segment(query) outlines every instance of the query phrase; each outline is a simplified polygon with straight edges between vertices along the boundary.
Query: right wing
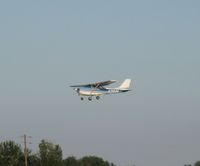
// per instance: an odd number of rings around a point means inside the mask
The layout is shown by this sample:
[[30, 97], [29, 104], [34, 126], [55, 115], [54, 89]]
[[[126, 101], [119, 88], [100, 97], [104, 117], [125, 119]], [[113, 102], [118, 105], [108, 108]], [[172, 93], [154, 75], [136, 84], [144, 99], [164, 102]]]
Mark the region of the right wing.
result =
[[117, 81], [115, 80], [109, 80], [107, 81], [100, 82], [85, 84], [75, 85], [69, 86], [72, 87], [92, 87], [97, 88], [101, 86], [105, 86], [113, 83]]

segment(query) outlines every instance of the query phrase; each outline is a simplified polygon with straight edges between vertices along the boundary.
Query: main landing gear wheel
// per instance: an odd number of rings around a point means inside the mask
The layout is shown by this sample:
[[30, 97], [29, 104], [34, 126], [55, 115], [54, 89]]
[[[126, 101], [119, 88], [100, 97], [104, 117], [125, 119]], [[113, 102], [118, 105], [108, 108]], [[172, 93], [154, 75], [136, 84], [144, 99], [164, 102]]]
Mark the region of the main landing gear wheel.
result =
[[91, 101], [92, 99], [92, 97], [88, 97], [88, 100]]
[[100, 96], [96, 96], [96, 99], [99, 100], [100, 98]]
[[79, 99], [84, 100], [84, 98], [82, 97]]

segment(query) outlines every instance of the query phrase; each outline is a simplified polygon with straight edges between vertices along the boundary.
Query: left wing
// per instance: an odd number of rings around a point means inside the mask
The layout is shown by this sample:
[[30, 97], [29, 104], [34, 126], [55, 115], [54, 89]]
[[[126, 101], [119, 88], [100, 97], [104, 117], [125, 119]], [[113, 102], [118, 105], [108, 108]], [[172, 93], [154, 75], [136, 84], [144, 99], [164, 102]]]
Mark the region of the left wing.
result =
[[105, 86], [116, 82], [116, 80], [110, 80], [106, 81], [100, 82], [85, 84], [75, 85], [69, 86], [72, 87], [92, 87], [97, 88], [101, 86]]

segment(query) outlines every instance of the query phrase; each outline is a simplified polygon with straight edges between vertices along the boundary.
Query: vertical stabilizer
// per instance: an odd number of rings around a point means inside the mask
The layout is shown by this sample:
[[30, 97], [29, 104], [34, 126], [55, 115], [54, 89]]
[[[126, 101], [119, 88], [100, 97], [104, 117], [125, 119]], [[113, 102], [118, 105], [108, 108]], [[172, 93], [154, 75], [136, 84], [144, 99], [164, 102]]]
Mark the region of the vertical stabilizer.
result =
[[123, 83], [119, 86], [119, 89], [129, 89], [131, 83], [131, 79], [125, 79]]

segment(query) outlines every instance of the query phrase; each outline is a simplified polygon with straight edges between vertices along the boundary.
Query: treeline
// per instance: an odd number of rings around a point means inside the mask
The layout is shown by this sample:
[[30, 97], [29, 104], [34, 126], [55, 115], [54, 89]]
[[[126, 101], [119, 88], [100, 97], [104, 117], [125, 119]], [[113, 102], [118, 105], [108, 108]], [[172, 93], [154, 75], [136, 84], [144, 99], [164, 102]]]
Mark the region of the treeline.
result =
[[[107, 161], [106, 161], [99, 157], [93, 156], [87, 156], [80, 159], [77, 159], [73, 156], [68, 157], [64, 159], [63, 158], [62, 150], [61, 147], [45, 140], [42, 140], [39, 144], [39, 151], [34, 154], [30, 151], [32, 150], [27, 150], [28, 157], [27, 158], [27, 162], [28, 166], [116, 166], [116, 165]], [[13, 141], [5, 141], [0, 143], [0, 166], [24, 166], [25, 164], [25, 155], [24, 150], [22, 150], [21, 146]]]
[[[28, 158], [27, 157], [27, 162], [28, 166], [116, 166], [116, 165], [107, 161], [106, 161], [99, 157], [93, 156], [87, 156], [80, 159], [77, 159], [73, 156], [68, 157], [64, 159], [63, 158], [62, 150], [61, 147], [45, 140], [42, 140], [39, 144], [39, 150], [38, 152], [33, 154], [31, 150], [27, 150]], [[5, 141], [0, 143], [0, 166], [25, 166], [25, 155], [24, 150], [22, 150], [21, 146], [13, 141]], [[200, 161], [197, 161], [194, 165], [190, 164], [183, 166], [200, 166]]]
[[[200, 161], [198, 161], [193, 165], [196, 166], [200, 166]], [[190, 164], [186, 165], [183, 166], [194, 166]]]

